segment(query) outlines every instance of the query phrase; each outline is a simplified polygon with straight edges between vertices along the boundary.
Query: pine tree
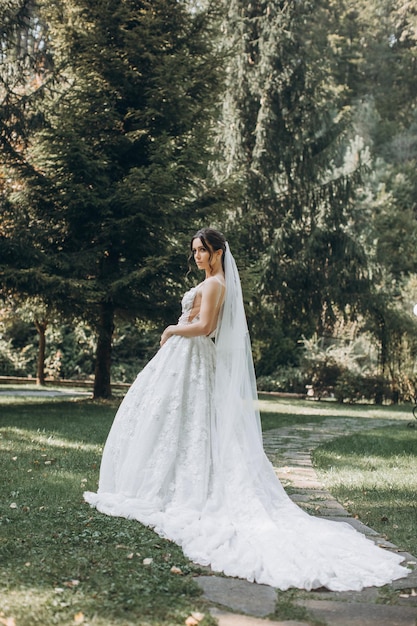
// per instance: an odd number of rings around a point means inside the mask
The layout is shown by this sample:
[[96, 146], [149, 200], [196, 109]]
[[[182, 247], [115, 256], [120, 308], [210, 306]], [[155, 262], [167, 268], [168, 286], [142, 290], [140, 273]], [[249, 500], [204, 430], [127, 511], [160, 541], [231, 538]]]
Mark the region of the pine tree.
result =
[[358, 303], [367, 287], [367, 261], [355, 229], [353, 191], [360, 166], [360, 146], [356, 148], [350, 130], [351, 96], [345, 70], [352, 59], [341, 58], [347, 48], [338, 49], [337, 42], [343, 39], [337, 13], [338, 5], [330, 0], [307, 2], [256, 1], [248, 3], [235, 0], [230, 3], [226, 28], [232, 50], [228, 78], [228, 88], [224, 106], [224, 152], [226, 156], [224, 171], [240, 177], [244, 186], [243, 198], [234, 220], [241, 225], [242, 246], [249, 249], [252, 259], [262, 257], [261, 280], [262, 302], [274, 309], [276, 324], [282, 323], [289, 333], [294, 332], [296, 337], [316, 331], [321, 334], [331, 328], [338, 311]]
[[[19, 275], [20, 288], [36, 292], [60, 305], [67, 313], [84, 317], [96, 328], [98, 337], [94, 397], [110, 397], [110, 379], [111, 347], [116, 311], [122, 311], [155, 319], [162, 318], [161, 310], [173, 314], [172, 298], [182, 277], [178, 272], [181, 267], [185, 270], [185, 256], [178, 249], [207, 211], [202, 180], [206, 171], [209, 125], [218, 82], [217, 59], [213, 53], [206, 13], [198, 11], [189, 12], [185, 5], [175, 0], [128, 0], [122, 3], [118, 0], [40, 0], [36, 6], [37, 18], [47, 29], [41, 45], [51, 53], [51, 64], [41, 81], [54, 80], [37, 108], [39, 124], [24, 155], [31, 167], [26, 173], [22, 190], [14, 203], [33, 215], [39, 227], [36, 240], [31, 241], [38, 261]], [[10, 272], [3, 275], [11, 281]]]

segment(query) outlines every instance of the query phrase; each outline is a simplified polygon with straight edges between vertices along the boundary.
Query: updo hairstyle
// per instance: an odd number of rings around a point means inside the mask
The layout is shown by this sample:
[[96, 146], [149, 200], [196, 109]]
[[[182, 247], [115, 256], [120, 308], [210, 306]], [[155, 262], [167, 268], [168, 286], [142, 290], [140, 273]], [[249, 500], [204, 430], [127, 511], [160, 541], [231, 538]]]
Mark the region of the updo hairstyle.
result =
[[226, 239], [222, 233], [212, 228], [203, 228], [198, 230], [191, 240], [190, 244], [191, 254], [189, 258], [189, 263], [193, 258], [192, 246], [195, 239], [199, 238], [205, 248], [210, 252], [209, 263], [210, 268], [212, 268], [210, 263], [214, 252], [219, 250], [223, 250], [222, 259], [222, 267], [224, 272], [224, 270], [226, 247]]

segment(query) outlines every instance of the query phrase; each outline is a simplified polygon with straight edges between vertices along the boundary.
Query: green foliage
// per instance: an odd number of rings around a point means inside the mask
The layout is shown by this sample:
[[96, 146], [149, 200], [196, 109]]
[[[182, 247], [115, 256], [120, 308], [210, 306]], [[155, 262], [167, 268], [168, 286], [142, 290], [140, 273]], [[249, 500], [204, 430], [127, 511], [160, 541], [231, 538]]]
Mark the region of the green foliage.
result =
[[20, 317], [14, 314], [10, 308], [5, 306], [0, 309], [0, 375], [17, 376], [33, 375], [36, 370], [36, 356], [37, 352], [36, 347], [36, 331], [34, 325], [25, 321]]
[[348, 90], [339, 70], [343, 53], [328, 45], [330, 39], [340, 28], [333, 3], [269, 3], [267, 8], [258, 3], [248, 5], [237, 0], [230, 4], [225, 30], [231, 52], [227, 76], [227, 90], [224, 100], [224, 125], [220, 141], [224, 149], [225, 169], [241, 179], [243, 187], [240, 206], [230, 220], [239, 230], [241, 244], [252, 258], [262, 257], [262, 274], [258, 306], [273, 306], [285, 329], [290, 335], [310, 334], [334, 325], [336, 304], [343, 309], [348, 302], [353, 309], [368, 288], [366, 256], [355, 231], [355, 208], [352, 202], [361, 159], [360, 147], [355, 148], [352, 134], [349, 129], [350, 117]]
[[[299, 360], [299, 347], [296, 341], [291, 337], [283, 326], [282, 321], [270, 308], [257, 304], [255, 307], [255, 313], [249, 308], [251, 313], [250, 324], [252, 340], [252, 346], [257, 376], [268, 376], [275, 372], [279, 366], [289, 365], [290, 367], [297, 364]], [[256, 293], [252, 299], [257, 300]]]
[[367, 376], [349, 371], [342, 371], [334, 383], [334, 394], [337, 401], [342, 403], [346, 401], [353, 403], [357, 401], [370, 401], [376, 404], [382, 404], [384, 400], [391, 400], [393, 396], [390, 382], [382, 376]]
[[[341, 321], [356, 319], [374, 336], [379, 353], [377, 366], [365, 374], [388, 376], [404, 397], [414, 381], [415, 332], [406, 315], [405, 284], [417, 274], [416, 237], [417, 152], [415, 63], [417, 12], [407, 0], [288, 2], [218, 2], [204, 2], [89, 0], [18, 0], [3, 2], [0, 11], [0, 141], [2, 164], [0, 172], [0, 272], [3, 287], [24, 293], [40, 293], [70, 316], [83, 317], [95, 331], [101, 389], [109, 388], [112, 332], [119, 312], [126, 318], [166, 322], [174, 320], [186, 270], [185, 249], [193, 228], [210, 222], [225, 230], [242, 268], [257, 374], [273, 378], [275, 369], [299, 363], [298, 341], [303, 337], [336, 335]], [[116, 377], [130, 378], [135, 366], [128, 363], [116, 370]]]
[[[27, 198], [38, 219], [44, 220], [42, 241], [33, 243], [41, 247], [44, 255], [41, 273], [52, 274], [66, 296], [63, 305], [96, 321], [101, 301], [111, 301], [114, 307], [150, 315], [149, 288], [162, 295], [162, 285], [174, 285], [178, 268], [178, 251], [173, 262], [168, 260], [185, 229], [189, 232], [190, 202], [194, 194], [192, 183], [205, 173], [205, 147], [203, 142], [216, 79], [203, 17], [192, 18], [180, 4], [162, 0], [144, 8], [136, 3], [79, 3], [74, 0], [54, 9], [47, 0], [39, 5], [39, 17], [48, 24], [48, 38], [43, 44], [54, 50], [57, 85], [44, 99], [42, 111], [45, 123], [32, 139], [31, 159], [34, 166], [44, 174], [41, 180], [30, 178], [26, 187]], [[58, 285], [52, 285], [54, 298]]]
[[112, 375], [114, 381], [131, 383], [136, 377], [138, 373], [154, 355], [159, 347], [160, 329], [156, 328], [149, 324], [145, 325], [141, 324], [137, 322], [119, 322], [115, 334], [112, 355]]
[[[31, 6], [31, 20], [23, 20], [16, 37], [29, 30], [35, 47], [42, 48], [50, 63], [32, 67], [31, 80], [42, 86], [43, 98], [32, 105], [30, 98], [26, 115], [36, 117], [39, 123], [29, 128], [26, 144], [17, 136], [23, 168], [5, 169], [4, 204], [11, 225], [1, 233], [0, 265], [4, 286], [28, 294], [40, 294], [67, 315], [85, 319], [97, 331], [96, 396], [109, 396], [111, 345], [116, 311], [159, 321], [170, 317], [178, 298], [180, 278], [185, 272], [185, 242], [196, 227], [216, 210], [213, 190], [205, 201], [209, 185], [204, 182], [210, 151], [210, 129], [220, 72], [206, 11], [189, 11], [185, 5], [171, 0], [121, 2], [117, 1], [43, 0]], [[20, 64], [15, 65], [28, 95], [30, 89]], [[7, 37], [3, 41], [6, 58], [14, 43]], [[18, 242], [23, 235], [26, 244], [23, 252]], [[30, 66], [30, 50], [22, 51]], [[5, 81], [6, 89], [13, 90], [11, 80]], [[16, 106], [24, 106], [22, 98]]]
[[[91, 379], [94, 373], [94, 355], [96, 347], [96, 337], [92, 328], [84, 321], [76, 320], [71, 324], [55, 319], [47, 328], [45, 333], [46, 339], [45, 377], [58, 380], [63, 378], [76, 380]], [[22, 309], [4, 308], [0, 313], [0, 375], [31, 377], [36, 374], [36, 364], [38, 348], [38, 341], [31, 313], [27, 315]], [[112, 361], [112, 382], [132, 382], [140, 370], [153, 355], [159, 345], [160, 329], [156, 329], [150, 324], [144, 324], [137, 321], [118, 320], [113, 342]]]
[[306, 393], [306, 384], [309, 380], [305, 373], [301, 371], [299, 367], [282, 366], [275, 369], [275, 371], [268, 375], [257, 376], [257, 386], [259, 391], [278, 392], [286, 392], [304, 394]]
[[[372, 323], [379, 324], [368, 304], [381, 289], [386, 303], [392, 298], [390, 285], [416, 269], [415, 252], [415, 51], [416, 13], [407, 3], [377, 2], [342, 3], [329, 0], [317, 3], [242, 3], [237, 0], [229, 4], [225, 29], [225, 44], [231, 51], [223, 112], [224, 120], [220, 140], [224, 153], [226, 171], [241, 181], [241, 195], [237, 210], [229, 218], [249, 259], [262, 258], [263, 272], [255, 302], [259, 310], [273, 307], [285, 333], [296, 341], [302, 336], [330, 335], [342, 318], [364, 316]], [[265, 370], [260, 366], [261, 375], [271, 372], [287, 356], [289, 363], [293, 362], [283, 342], [273, 354], [269, 347], [269, 336], [274, 344], [274, 329], [262, 318], [256, 333], [256, 358], [263, 342]]]

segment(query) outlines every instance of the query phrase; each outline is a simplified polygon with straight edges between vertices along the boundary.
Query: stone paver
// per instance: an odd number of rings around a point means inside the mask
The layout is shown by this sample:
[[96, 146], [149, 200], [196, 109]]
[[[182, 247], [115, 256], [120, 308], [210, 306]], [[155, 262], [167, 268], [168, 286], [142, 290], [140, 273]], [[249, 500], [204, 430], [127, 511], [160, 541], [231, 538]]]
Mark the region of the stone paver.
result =
[[[326, 419], [318, 424], [314, 422], [290, 428], [278, 428], [264, 433], [264, 449], [274, 466], [277, 474], [283, 485], [291, 487], [291, 499], [307, 511], [328, 519], [347, 522], [381, 546], [400, 552], [397, 548], [359, 520], [352, 517], [332, 496], [323, 486], [311, 463], [311, 453], [319, 444], [340, 436], [393, 424], [399, 425], [398, 421], [383, 419], [361, 420], [347, 417]], [[307, 592], [295, 602], [307, 610], [311, 619], [330, 626], [417, 626], [417, 568], [408, 577], [393, 582], [388, 588], [395, 597], [395, 604], [381, 604], [380, 589], [367, 588], [359, 592], [343, 592], [317, 591]], [[206, 599], [216, 605], [210, 610], [220, 626], [306, 626], [307, 622], [267, 620], [265, 616], [273, 614], [277, 591], [267, 586], [218, 576], [203, 576], [197, 579]], [[408, 564], [415, 567], [417, 559], [412, 555], [402, 552]], [[235, 613], [217, 607], [226, 607]]]
[[306, 607], [309, 613], [330, 626], [416, 626], [417, 610], [413, 607], [402, 607], [386, 605], [354, 602], [339, 602], [323, 600], [305, 600], [299, 603]]
[[268, 620], [267, 623], [265, 620], [242, 615], [240, 614], [235, 614], [221, 611], [218, 609], [213, 609], [209, 612], [217, 619], [218, 626], [296, 626], [309, 626], [307, 622], [303, 622], [290, 620], [282, 621], [272, 621]]
[[226, 579], [218, 576], [201, 576], [195, 580], [202, 590], [204, 597], [216, 604], [229, 607], [230, 609], [249, 614], [253, 616], [262, 617], [273, 613], [275, 609], [276, 599], [276, 590], [270, 586], [254, 584], [245, 580], [229, 578]]

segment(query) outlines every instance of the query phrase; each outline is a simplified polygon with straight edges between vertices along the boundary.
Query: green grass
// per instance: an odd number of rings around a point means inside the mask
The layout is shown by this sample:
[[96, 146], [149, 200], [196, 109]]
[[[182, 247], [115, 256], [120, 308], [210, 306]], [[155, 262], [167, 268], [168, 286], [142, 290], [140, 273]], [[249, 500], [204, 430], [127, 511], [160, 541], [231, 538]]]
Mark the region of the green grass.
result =
[[[193, 580], [199, 569], [187, 560], [178, 546], [162, 539], [137, 522], [101, 515], [83, 502], [82, 493], [85, 489], [95, 490], [102, 447], [118, 403], [94, 403], [90, 401], [52, 401], [28, 400], [16, 403], [0, 401], [0, 469], [1, 473], [0, 538], [1, 616], [14, 618], [18, 626], [85, 624], [97, 626], [166, 626], [183, 624], [192, 611], [207, 613], [202, 625], [214, 624]], [[172, 565], [180, 568], [184, 574], [170, 573]], [[151, 565], [142, 564], [145, 558], [153, 558]]]
[[[14, 617], [17, 626], [72, 625], [78, 623], [94, 626], [180, 626], [194, 610], [207, 614], [201, 626], [215, 624], [192, 578], [202, 570], [185, 559], [179, 546], [161, 539], [138, 522], [104, 516], [83, 503], [82, 491], [96, 489], [102, 448], [120, 400], [99, 403], [84, 399], [26, 398], [1, 395], [0, 400], [0, 493], [0, 618]], [[324, 479], [338, 499], [371, 526], [388, 534], [392, 541], [413, 553], [417, 552], [415, 541], [416, 521], [415, 497], [417, 430], [405, 426], [411, 420], [409, 407], [339, 406], [335, 404], [286, 400], [261, 395], [260, 404], [264, 429], [315, 422], [319, 429], [327, 417], [349, 417], [359, 420], [383, 417], [398, 420], [398, 426], [341, 438], [320, 447], [315, 454], [315, 461], [322, 469]], [[170, 573], [172, 565], [181, 568], [183, 575]], [[143, 565], [143, 558], [153, 558], [151, 565]]]
[[387, 406], [365, 405], [340, 405], [333, 402], [321, 402], [280, 399], [260, 394], [260, 402], [263, 430], [314, 422], [320, 428], [326, 418], [349, 418], [359, 422], [364, 420], [383, 419], [396, 421], [395, 425], [362, 432], [354, 435], [337, 438], [318, 447], [313, 454], [313, 462], [323, 483], [336, 499], [353, 515], [403, 549], [417, 556], [417, 423], [412, 417], [410, 405]]
[[322, 445], [313, 452], [313, 460], [321, 478], [326, 486], [341, 504], [364, 523], [387, 537], [400, 548], [417, 556], [417, 428], [408, 428], [405, 422], [398, 425], [373, 430], [339, 438]]
[[407, 405], [387, 406], [365, 405], [361, 404], [351, 405], [341, 405], [331, 401], [318, 402], [309, 400], [287, 399], [277, 398], [271, 395], [260, 393], [259, 398], [259, 406], [261, 413], [262, 427], [264, 431], [276, 428], [314, 422], [319, 425], [327, 418], [354, 418], [359, 420], [368, 419], [381, 419], [414, 421], [411, 415], [411, 408]]

